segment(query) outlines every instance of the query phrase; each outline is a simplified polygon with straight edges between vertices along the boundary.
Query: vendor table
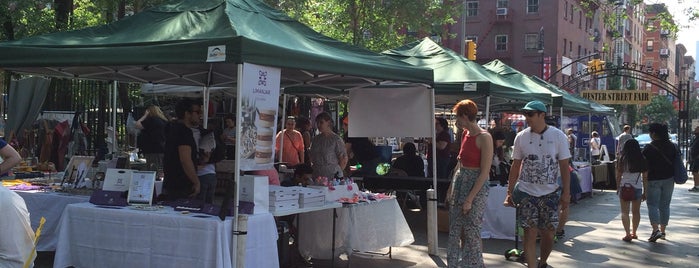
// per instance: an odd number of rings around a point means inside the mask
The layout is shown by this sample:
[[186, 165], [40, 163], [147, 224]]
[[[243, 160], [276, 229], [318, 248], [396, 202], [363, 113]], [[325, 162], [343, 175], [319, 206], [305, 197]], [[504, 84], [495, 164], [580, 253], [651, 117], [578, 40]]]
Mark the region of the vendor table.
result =
[[[394, 246], [405, 246], [414, 242], [414, 238], [398, 204], [395, 199], [386, 199], [378, 201], [347, 205], [335, 210], [323, 210], [299, 214], [299, 232], [304, 235], [299, 236], [299, 250], [303, 256], [321, 259], [334, 259], [332, 250], [336, 248], [338, 254], [343, 253], [351, 255], [354, 250], [361, 251], [373, 251]], [[333, 213], [337, 213], [335, 228], [335, 243], [333, 248], [331, 239], [333, 232]], [[316, 234], [311, 236], [305, 234]]]
[[[77, 268], [106, 267], [127, 267], [131, 268], [142, 267], [231, 267], [236, 255], [232, 252], [233, 230], [232, 216], [223, 221], [217, 217], [194, 213], [184, 214], [167, 207], [154, 211], [137, 210], [130, 207], [120, 208], [99, 207], [89, 203], [69, 204], [65, 210], [59, 226], [59, 236], [54, 263], [55, 268], [73, 266]], [[245, 249], [245, 267], [279, 267], [276, 247], [277, 233], [275, 223], [271, 213], [248, 215], [246, 244]]]
[[579, 177], [580, 184], [582, 191], [582, 193], [591, 193], [592, 191], [593, 178], [592, 177], [592, 168], [589, 164], [588, 166], [578, 167], [576, 172], [578, 173]]
[[23, 198], [30, 214], [31, 226], [34, 231], [38, 228], [41, 217], [44, 217], [46, 220], [37, 244], [37, 251], [55, 251], [58, 240], [58, 234], [57, 229], [62, 213], [68, 204], [87, 202], [90, 196], [82, 195], [74, 195], [66, 193], [37, 191], [14, 191]]
[[490, 188], [483, 219], [481, 234], [482, 238], [508, 239], [513, 240], [515, 239], [515, 231], [516, 209], [511, 207], [505, 207], [503, 203], [507, 195], [507, 187], [499, 186], [491, 186]]

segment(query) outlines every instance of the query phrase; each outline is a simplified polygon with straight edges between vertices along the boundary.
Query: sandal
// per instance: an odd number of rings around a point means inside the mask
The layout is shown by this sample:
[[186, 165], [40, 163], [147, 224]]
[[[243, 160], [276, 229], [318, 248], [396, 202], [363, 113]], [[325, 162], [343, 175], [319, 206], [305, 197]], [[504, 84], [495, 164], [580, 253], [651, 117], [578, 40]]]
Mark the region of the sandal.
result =
[[632, 235], [628, 234], [626, 236], [621, 239], [626, 242], [631, 242], [633, 238], [632, 239]]
[[634, 239], [638, 239], [638, 236], [635, 234], [631, 234], [631, 238]]

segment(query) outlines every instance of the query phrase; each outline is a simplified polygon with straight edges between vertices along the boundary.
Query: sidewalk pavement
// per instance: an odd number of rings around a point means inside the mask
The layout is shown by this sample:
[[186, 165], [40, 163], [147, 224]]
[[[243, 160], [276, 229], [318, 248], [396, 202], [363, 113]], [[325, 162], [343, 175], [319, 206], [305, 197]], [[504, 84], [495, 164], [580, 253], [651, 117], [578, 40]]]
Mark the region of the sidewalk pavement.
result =
[[[579, 200], [577, 204], [572, 204], [568, 222], [565, 229], [566, 237], [554, 245], [554, 249], [548, 261], [550, 267], [691, 267], [699, 267], [699, 193], [687, 191], [694, 184], [690, 181], [684, 185], [676, 185], [671, 206], [671, 213], [666, 240], [659, 239], [656, 243], [646, 242], [651, 233], [645, 202], [641, 205], [641, 220], [638, 232], [639, 239], [628, 243], [621, 240], [625, 233], [621, 222], [618, 197], [610, 190], [593, 190], [593, 196]], [[427, 255], [426, 210], [418, 212], [403, 210], [416, 241], [410, 246], [392, 248], [392, 257], [360, 253], [352, 255], [349, 262], [344, 254], [336, 261], [334, 267], [380, 268], [417, 267], [423, 268], [446, 267], [446, 247], [448, 239], [448, 233], [439, 233], [438, 255], [434, 256]], [[485, 264], [489, 267], [526, 267], [519, 262], [505, 260], [504, 252], [515, 247], [514, 241], [509, 240], [483, 239]], [[35, 267], [39, 268], [52, 267], [53, 252], [44, 252], [39, 254]], [[329, 260], [314, 260], [312, 267], [320, 268], [333, 267]], [[520, 241], [519, 249], [523, 249]]]
[[[553, 251], [548, 261], [549, 267], [699, 267], [699, 193], [687, 191], [694, 185], [691, 181], [683, 185], [675, 185], [671, 209], [670, 221], [666, 231], [666, 240], [659, 239], [655, 244], [647, 241], [652, 231], [647, 214], [647, 208], [645, 202], [641, 204], [641, 220], [638, 231], [639, 239], [628, 243], [621, 240], [625, 234], [621, 221], [618, 197], [612, 190], [593, 190], [593, 196], [579, 200], [577, 204], [572, 204], [568, 222], [565, 229], [566, 236], [555, 244]], [[426, 212], [403, 211], [408, 221], [416, 241], [410, 246], [392, 248], [392, 257], [366, 254], [352, 254], [349, 263], [344, 255], [335, 263], [335, 267], [382, 268], [405, 267], [446, 267], [446, 248], [448, 237], [447, 233], [439, 233], [439, 248], [437, 256], [427, 255]], [[526, 267], [521, 263], [505, 260], [504, 252], [515, 247], [514, 241], [508, 240], [484, 239], [484, 259], [487, 267]], [[313, 267], [331, 267], [329, 261], [316, 261]], [[523, 249], [520, 241], [519, 249]]]

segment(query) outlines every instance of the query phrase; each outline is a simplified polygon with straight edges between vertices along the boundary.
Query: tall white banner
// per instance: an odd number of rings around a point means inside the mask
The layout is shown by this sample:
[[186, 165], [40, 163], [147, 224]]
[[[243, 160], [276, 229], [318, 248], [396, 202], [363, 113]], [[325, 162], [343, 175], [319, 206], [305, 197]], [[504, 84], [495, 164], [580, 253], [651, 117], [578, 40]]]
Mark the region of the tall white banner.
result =
[[238, 149], [240, 161], [240, 171], [273, 169], [273, 159], [279, 102], [281, 69], [247, 63], [243, 63], [242, 81], [237, 81], [241, 84], [238, 96], [241, 104], [238, 108], [238, 126], [240, 130], [239, 143], [242, 148]]

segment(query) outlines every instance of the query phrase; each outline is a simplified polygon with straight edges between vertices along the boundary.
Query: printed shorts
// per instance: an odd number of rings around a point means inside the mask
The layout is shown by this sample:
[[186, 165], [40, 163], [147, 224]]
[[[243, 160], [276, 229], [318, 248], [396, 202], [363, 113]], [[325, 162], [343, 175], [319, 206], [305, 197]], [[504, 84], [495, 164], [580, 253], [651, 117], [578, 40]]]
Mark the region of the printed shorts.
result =
[[517, 216], [521, 227], [526, 228], [551, 229], [555, 229], [558, 224], [558, 210], [560, 198], [557, 191], [553, 191], [555, 192], [539, 197], [532, 196], [524, 193], [525, 197], [523, 199], [517, 212]]

